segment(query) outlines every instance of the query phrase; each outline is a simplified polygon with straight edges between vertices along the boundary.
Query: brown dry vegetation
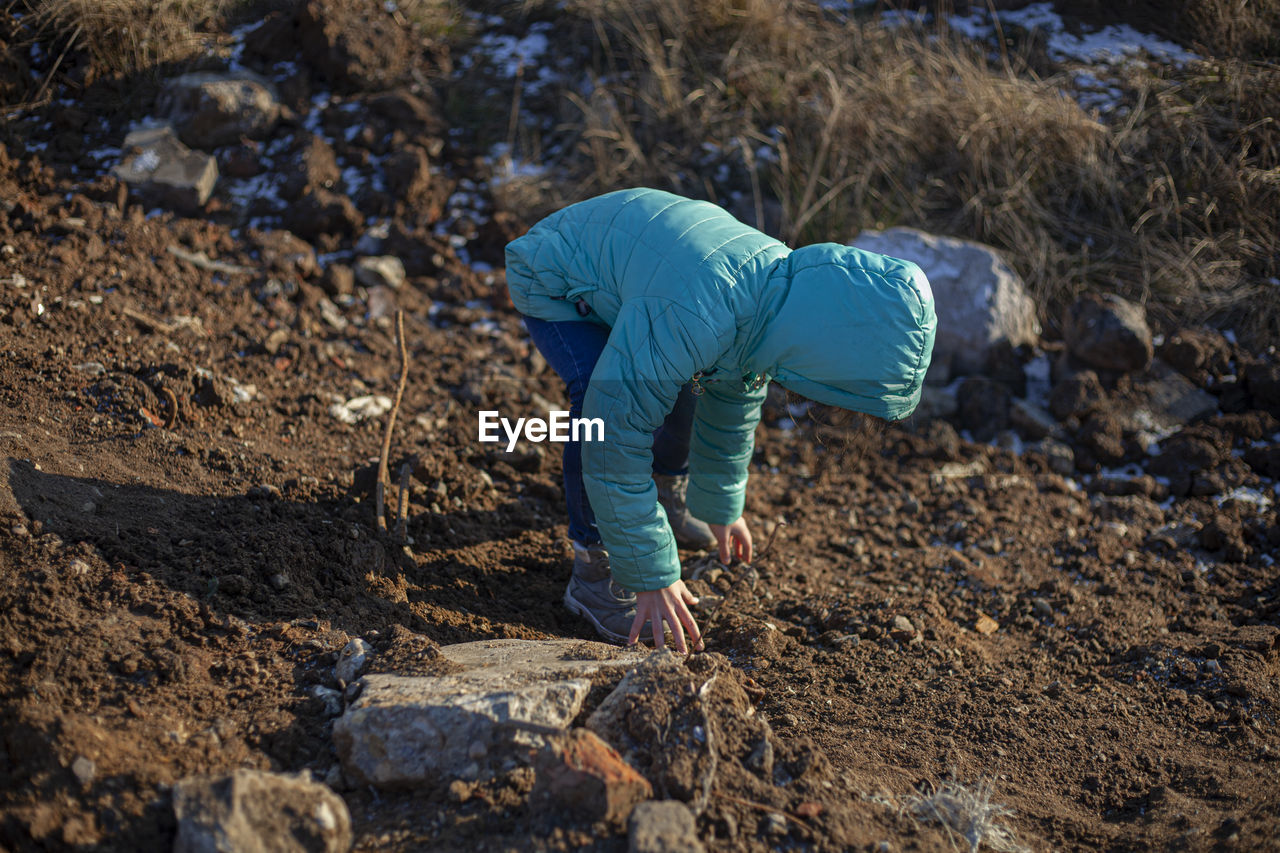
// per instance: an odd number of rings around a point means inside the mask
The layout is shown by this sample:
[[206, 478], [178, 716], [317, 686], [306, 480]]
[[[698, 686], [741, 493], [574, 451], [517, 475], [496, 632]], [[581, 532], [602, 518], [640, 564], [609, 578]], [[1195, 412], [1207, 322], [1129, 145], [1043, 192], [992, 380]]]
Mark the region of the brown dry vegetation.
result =
[[209, 25], [217, 21], [236, 3], [232, 0], [40, 0], [24, 4], [34, 19], [36, 32], [63, 51], [80, 50], [86, 53], [101, 72], [133, 72], [164, 63], [189, 59], [198, 54], [206, 43]]
[[[863, 228], [904, 224], [978, 239], [1003, 248], [1039, 296], [1051, 329], [1064, 303], [1083, 289], [1113, 290], [1194, 321], [1247, 304], [1256, 322], [1253, 332], [1274, 336], [1280, 299], [1268, 280], [1280, 275], [1280, 237], [1273, 212], [1280, 207], [1280, 129], [1280, 67], [1230, 57], [1198, 63], [1179, 71], [1133, 69], [1125, 81], [1131, 106], [1124, 120], [1105, 124], [1060, 91], [1066, 70], [1045, 77], [1034, 72], [1032, 56], [1007, 54], [995, 62], [936, 28], [885, 30], [872, 19], [840, 27], [816, 14], [807, 3], [779, 7], [754, 0], [686, 4], [665, 0], [631, 3], [585, 0], [568, 6], [601, 42], [599, 72], [610, 79], [586, 98], [570, 95], [578, 110], [580, 196], [641, 182], [697, 193], [710, 190], [688, 153], [704, 143], [742, 152], [753, 192], [774, 195], [782, 206], [782, 236], [793, 243], [847, 239]], [[777, 162], [755, 165], [750, 154], [775, 127]]]
[[[976, 239], [1004, 248], [1038, 296], [1051, 331], [1066, 301], [1084, 289], [1112, 290], [1147, 303], [1158, 315], [1194, 321], [1244, 321], [1259, 340], [1280, 335], [1280, 287], [1280, 233], [1273, 213], [1280, 207], [1280, 66], [1253, 59], [1276, 45], [1278, 0], [1195, 0], [1175, 19], [1182, 39], [1217, 57], [1179, 70], [1131, 68], [1126, 79], [1128, 114], [1108, 123], [1085, 111], [1060, 89], [1070, 70], [1047, 67], [1032, 37], [1005, 39], [1021, 47], [994, 60], [937, 27], [884, 29], [874, 15], [838, 24], [808, 3], [760, 0], [572, 0], [558, 9], [540, 0], [470, 4], [490, 13], [552, 18], [558, 30], [594, 47], [589, 95], [565, 88], [557, 136], [573, 143], [559, 161], [574, 180], [508, 184], [500, 190], [500, 203], [530, 218], [577, 198], [628, 185], [653, 185], [714, 198], [727, 192], [698, 167], [704, 146], [735, 154], [737, 181], [762, 225], [772, 198], [781, 206], [780, 236], [792, 243], [849, 239], [863, 228], [908, 225]], [[202, 26], [243, 5], [226, 0], [41, 0], [30, 5], [40, 26], [85, 50], [102, 69], [126, 71], [195, 54]], [[408, 0], [400, 5], [405, 21], [438, 38], [466, 39], [462, 3], [446, 0]], [[504, 105], [491, 117], [528, 160], [541, 159], [547, 140], [542, 132], [516, 133]], [[775, 151], [769, 162], [755, 162], [762, 144]]]

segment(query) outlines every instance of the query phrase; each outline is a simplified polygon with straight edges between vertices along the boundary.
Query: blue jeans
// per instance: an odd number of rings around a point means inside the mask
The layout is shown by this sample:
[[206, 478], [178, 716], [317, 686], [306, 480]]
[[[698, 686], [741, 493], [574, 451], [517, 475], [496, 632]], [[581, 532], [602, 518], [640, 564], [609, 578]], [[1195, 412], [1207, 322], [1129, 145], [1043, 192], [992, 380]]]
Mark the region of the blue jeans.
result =
[[[533, 342], [548, 363], [565, 382], [570, 404], [570, 418], [582, 416], [583, 402], [593, 370], [606, 345], [610, 331], [607, 327], [588, 321], [551, 322], [524, 315], [524, 323]], [[691, 384], [687, 383], [680, 391], [673, 409], [653, 435], [653, 471], [659, 474], [684, 475], [687, 471], [691, 432], [696, 403]], [[583, 483], [580, 442], [575, 441], [564, 442], [563, 461], [564, 490], [569, 520], [569, 536], [583, 545], [597, 544], [601, 541]]]

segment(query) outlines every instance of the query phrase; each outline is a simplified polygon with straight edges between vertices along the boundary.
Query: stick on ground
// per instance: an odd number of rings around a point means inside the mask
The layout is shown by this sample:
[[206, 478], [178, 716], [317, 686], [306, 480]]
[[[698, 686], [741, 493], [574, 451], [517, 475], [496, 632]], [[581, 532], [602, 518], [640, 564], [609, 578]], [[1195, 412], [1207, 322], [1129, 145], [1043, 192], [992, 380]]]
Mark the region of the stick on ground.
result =
[[396, 339], [400, 357], [400, 372], [393, 404], [389, 413], [378, 466], [375, 490], [376, 518], [377, 528], [381, 534], [388, 530], [385, 515], [385, 490], [388, 477], [388, 460], [393, 431], [407, 379], [408, 359], [403, 327], [403, 310], [396, 310]]
[[399, 473], [399, 498], [397, 506], [398, 517], [395, 529], [395, 537], [402, 542], [405, 540], [407, 531], [407, 521], [409, 498], [409, 484], [413, 466], [407, 462], [402, 464]]

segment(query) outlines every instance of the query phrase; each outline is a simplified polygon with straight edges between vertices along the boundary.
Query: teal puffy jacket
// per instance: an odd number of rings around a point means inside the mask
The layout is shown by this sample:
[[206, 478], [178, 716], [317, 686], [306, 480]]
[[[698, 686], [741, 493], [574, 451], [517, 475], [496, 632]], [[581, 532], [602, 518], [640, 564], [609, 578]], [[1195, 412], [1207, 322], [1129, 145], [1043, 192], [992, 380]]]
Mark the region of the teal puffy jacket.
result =
[[740, 222], [716, 205], [650, 189], [630, 189], [573, 204], [548, 217], [506, 247], [507, 280], [513, 303], [521, 313], [550, 321], [583, 320], [575, 305], [581, 298], [593, 310], [585, 319], [611, 327], [608, 343], [595, 368], [584, 402], [583, 417], [604, 419], [604, 440], [582, 445], [585, 488], [617, 583], [636, 591], [666, 588], [681, 577], [677, 549], [651, 479], [652, 434], [670, 411], [682, 386], [696, 376], [706, 392], [698, 398], [690, 451], [688, 505], [694, 515], [707, 523], [730, 524], [741, 516], [756, 427], [769, 378], [814, 401], [894, 420], [910, 415], [918, 403], [935, 336], [936, 320], [932, 294], [925, 276], [915, 264], [837, 244], [815, 244], [795, 250]]

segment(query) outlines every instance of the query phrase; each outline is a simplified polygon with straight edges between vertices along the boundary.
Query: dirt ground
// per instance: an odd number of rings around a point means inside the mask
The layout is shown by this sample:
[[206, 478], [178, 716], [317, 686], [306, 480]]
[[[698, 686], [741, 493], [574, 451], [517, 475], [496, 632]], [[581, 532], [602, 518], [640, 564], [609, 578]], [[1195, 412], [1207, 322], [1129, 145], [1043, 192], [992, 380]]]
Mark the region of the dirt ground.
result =
[[[477, 411], [526, 412], [564, 403], [556, 378], [526, 341], [500, 275], [465, 262], [436, 224], [445, 192], [424, 192], [405, 210], [382, 198], [411, 277], [400, 290], [336, 286], [298, 238], [242, 227], [217, 200], [200, 219], [157, 213], [85, 166], [101, 114], [87, 104], [75, 118], [56, 106], [40, 117], [68, 125], [44, 152], [25, 150], [14, 127], [0, 156], [0, 638], [0, 849], [157, 850], [173, 844], [170, 786], [186, 775], [248, 766], [333, 777], [332, 723], [309, 688], [333, 684], [336, 652], [357, 635], [374, 644], [373, 671], [414, 672], [435, 645], [490, 638], [592, 637], [589, 627], [560, 604], [569, 561], [555, 447], [523, 444], [512, 454], [476, 441]], [[1193, 486], [1177, 497], [1149, 476], [1126, 483], [1055, 472], [1046, 456], [962, 440], [948, 423], [915, 421], [860, 433], [827, 423], [827, 412], [792, 423], [776, 398], [759, 432], [746, 513], [763, 552], [750, 571], [687, 555], [693, 587], [704, 594], [708, 652], [688, 660], [691, 682], [722, 673], [710, 702], [724, 758], [707, 794], [694, 784], [707, 769], [655, 763], [642, 768], [662, 793], [698, 803], [700, 833], [710, 849], [947, 849], [955, 839], [901, 807], [910, 796], [948, 779], [989, 790], [1021, 842], [1035, 849], [1276, 849], [1280, 831], [1280, 580], [1274, 482], [1259, 473], [1275, 455], [1276, 419], [1253, 408], [1211, 419], [1194, 436], [1229, 483], [1273, 495], [1268, 505]], [[531, 805], [527, 771], [473, 787], [396, 793], [344, 789], [361, 850], [625, 849], [627, 836], [615, 827], [577, 823]], [[399, 367], [391, 313], [404, 310], [411, 371], [392, 444], [391, 471], [412, 464], [407, 546], [376, 533], [370, 487], [386, 415], [346, 424], [332, 409], [358, 396], [392, 395]], [[503, 211], [474, 235], [469, 258], [496, 261], [521, 212]], [[460, 145], [437, 164], [441, 182], [465, 180], [476, 164]], [[233, 266], [209, 270], [171, 253], [171, 247]], [[343, 238], [318, 235], [314, 246], [333, 251]]]

